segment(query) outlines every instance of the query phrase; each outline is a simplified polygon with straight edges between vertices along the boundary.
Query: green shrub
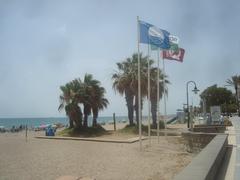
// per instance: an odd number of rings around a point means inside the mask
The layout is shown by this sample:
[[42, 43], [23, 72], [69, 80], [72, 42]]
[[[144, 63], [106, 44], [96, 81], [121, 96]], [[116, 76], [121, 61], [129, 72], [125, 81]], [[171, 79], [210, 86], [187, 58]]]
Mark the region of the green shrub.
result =
[[127, 125], [122, 129], [121, 129], [117, 131], [121, 133], [134, 134], [138, 134], [139, 130], [138, 131], [138, 127], [135, 123], [134, 125]]
[[[134, 124], [135, 125], [127, 125], [122, 129], [118, 130], [118, 132], [122, 133], [135, 134], [139, 134], [139, 129], [138, 125]], [[146, 125], [142, 125], [142, 133], [143, 135], [147, 135], [148, 133], [148, 126]], [[160, 121], [159, 127], [160, 125], [160, 129], [164, 129], [164, 122], [162, 121]], [[157, 127], [155, 127], [152, 125], [151, 124], [151, 129], [157, 129]]]
[[67, 128], [57, 133], [59, 134], [56, 135], [63, 136], [78, 137], [78, 136], [87, 137], [94, 137], [98, 136], [103, 135], [107, 132], [101, 125], [97, 125], [96, 127], [88, 127], [72, 128]]
[[[159, 127], [160, 129], [164, 129], [165, 127], [164, 121], [159, 121]], [[152, 129], [157, 129], [157, 126], [154, 126], [152, 123], [151, 128]]]

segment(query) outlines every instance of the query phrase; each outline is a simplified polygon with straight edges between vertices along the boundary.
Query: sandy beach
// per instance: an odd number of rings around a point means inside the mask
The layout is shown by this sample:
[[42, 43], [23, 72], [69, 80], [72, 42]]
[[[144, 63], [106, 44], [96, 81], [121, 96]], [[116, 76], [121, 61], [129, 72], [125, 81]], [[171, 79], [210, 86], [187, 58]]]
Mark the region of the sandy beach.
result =
[[184, 146], [183, 146], [181, 137], [175, 136], [161, 136], [159, 145], [157, 142], [157, 138], [153, 136], [150, 147], [148, 140], [143, 141], [143, 149], [141, 153], [139, 150], [139, 143], [127, 144], [110, 143], [67, 140], [57, 140], [37, 139], [33, 137], [36, 135], [44, 135], [44, 132], [35, 132], [31, 131], [27, 142], [25, 141], [25, 132], [15, 133], [4, 133], [0, 134], [0, 179], [9, 180], [15, 179], [24, 180], [47, 180], [45, 179], [54, 180], [62, 176], [68, 175], [80, 177], [90, 177], [99, 180], [116, 180], [120, 179], [139, 180], [164, 180], [171, 179], [179, 172], [190, 162], [194, 155], [186, 152]]

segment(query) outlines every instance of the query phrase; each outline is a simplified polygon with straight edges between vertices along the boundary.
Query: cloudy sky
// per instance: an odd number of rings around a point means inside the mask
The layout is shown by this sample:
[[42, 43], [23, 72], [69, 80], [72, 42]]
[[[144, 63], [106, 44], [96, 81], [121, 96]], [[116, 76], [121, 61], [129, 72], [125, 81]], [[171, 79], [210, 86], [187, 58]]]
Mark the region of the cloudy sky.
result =
[[[106, 0], [55, 0], [30, 0], [0, 0], [0, 117], [41, 117], [64, 116], [64, 112], [59, 113], [57, 109], [59, 104], [60, 86], [77, 77], [82, 78], [85, 73], [90, 73], [101, 82], [107, 91], [106, 95], [110, 102], [109, 108], [104, 111], [99, 115], [110, 115], [114, 112], [118, 115], [127, 115], [124, 98], [114, 92], [112, 88], [111, 74], [116, 70], [116, 63], [124, 59], [137, 51], [137, 32], [136, 17], [166, 30], [180, 38], [180, 46], [186, 50], [185, 58], [183, 63], [166, 61], [166, 72], [171, 82], [167, 104], [167, 113], [174, 113], [186, 103], [186, 82], [193, 79], [197, 84], [199, 89], [203, 91], [206, 87], [216, 84], [223, 86], [228, 78], [239, 73], [240, 63], [239, 55], [240, 51], [240, 40], [239, 36], [240, 28], [240, 2], [232, 0], [227, 1], [213, 0], [192, 1], [188, 0], [172, 0], [166, 1], [160, 0], [124, 1]], [[190, 104], [199, 105], [199, 97], [190, 93]], [[141, 44], [141, 50], [146, 54], [146, 46]], [[152, 51], [152, 59], [156, 57], [156, 53]], [[144, 111], [146, 115], [146, 104]], [[190, 84], [190, 89], [194, 87]]]

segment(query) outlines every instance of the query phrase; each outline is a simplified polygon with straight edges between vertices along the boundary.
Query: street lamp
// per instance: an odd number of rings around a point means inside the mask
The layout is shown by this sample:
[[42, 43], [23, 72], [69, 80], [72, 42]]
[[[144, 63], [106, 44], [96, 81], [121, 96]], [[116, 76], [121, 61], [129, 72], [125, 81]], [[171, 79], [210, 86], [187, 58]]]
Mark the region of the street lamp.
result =
[[193, 83], [195, 87], [194, 88], [192, 91], [196, 94], [198, 94], [196, 93], [200, 90], [198, 90], [195, 82], [193, 81], [188, 81], [186, 84], [187, 99], [187, 107], [188, 121], [188, 129], [189, 127], [190, 116], [189, 109], [189, 105], [188, 90], [188, 85], [191, 83]]

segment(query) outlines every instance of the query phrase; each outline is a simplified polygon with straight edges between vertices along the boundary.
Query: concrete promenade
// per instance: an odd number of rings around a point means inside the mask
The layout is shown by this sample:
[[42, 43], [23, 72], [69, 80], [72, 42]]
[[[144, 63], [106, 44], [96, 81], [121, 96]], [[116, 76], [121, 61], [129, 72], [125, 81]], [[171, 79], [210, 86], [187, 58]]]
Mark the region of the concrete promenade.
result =
[[228, 139], [228, 144], [232, 146], [232, 150], [229, 162], [227, 169], [226, 176], [225, 174], [225, 179], [230, 180], [239, 180], [240, 178], [240, 117], [235, 116], [230, 118], [231, 122], [232, 120], [233, 125], [232, 127], [228, 127], [228, 131], [227, 133], [229, 134]]

